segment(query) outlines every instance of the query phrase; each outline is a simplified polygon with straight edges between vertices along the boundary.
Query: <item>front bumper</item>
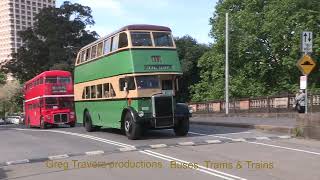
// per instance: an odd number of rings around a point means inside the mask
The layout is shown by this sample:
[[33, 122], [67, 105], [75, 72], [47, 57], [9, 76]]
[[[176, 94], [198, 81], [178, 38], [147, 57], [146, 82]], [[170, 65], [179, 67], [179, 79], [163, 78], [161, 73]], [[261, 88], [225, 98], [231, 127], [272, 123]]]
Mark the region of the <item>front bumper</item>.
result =
[[143, 125], [144, 127], [152, 129], [170, 129], [174, 127], [179, 121], [184, 120], [185, 116], [184, 115], [180, 115], [161, 117], [152, 117], [151, 115], [149, 116], [145, 116], [141, 117], [137, 116], [136, 118], [136, 122]]

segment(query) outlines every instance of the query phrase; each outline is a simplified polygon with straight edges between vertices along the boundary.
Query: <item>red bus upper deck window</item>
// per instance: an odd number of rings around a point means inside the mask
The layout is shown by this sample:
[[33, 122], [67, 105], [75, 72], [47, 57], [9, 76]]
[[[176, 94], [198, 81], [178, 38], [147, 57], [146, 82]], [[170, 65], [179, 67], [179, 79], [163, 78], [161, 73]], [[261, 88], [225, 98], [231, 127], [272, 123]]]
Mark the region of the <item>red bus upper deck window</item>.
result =
[[57, 83], [57, 77], [46, 77], [45, 79], [45, 83], [53, 83], [51, 84], [56, 83]]
[[45, 83], [50, 84], [60, 83], [63, 84], [67, 84], [71, 83], [71, 78], [69, 77], [46, 77], [45, 79]]

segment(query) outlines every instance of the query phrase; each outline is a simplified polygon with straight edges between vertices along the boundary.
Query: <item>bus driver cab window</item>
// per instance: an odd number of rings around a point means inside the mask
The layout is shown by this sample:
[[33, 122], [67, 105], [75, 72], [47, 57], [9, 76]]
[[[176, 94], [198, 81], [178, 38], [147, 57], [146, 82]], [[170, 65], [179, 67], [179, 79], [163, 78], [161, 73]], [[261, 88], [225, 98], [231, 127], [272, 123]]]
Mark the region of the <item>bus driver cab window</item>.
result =
[[161, 81], [162, 87], [162, 93], [168, 95], [173, 95], [173, 81], [169, 79], [170, 80], [163, 80]]

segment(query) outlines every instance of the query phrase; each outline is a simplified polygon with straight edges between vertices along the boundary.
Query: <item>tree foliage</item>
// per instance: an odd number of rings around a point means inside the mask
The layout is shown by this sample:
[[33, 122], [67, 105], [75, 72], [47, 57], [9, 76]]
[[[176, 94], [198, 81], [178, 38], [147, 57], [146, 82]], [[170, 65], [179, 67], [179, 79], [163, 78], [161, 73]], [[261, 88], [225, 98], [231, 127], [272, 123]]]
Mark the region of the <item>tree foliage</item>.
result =
[[[214, 39], [214, 44], [211, 50], [203, 55], [200, 59], [198, 65], [201, 70], [200, 76], [202, 80], [192, 88], [194, 101], [209, 99], [223, 98], [224, 92], [224, 87], [225, 21], [225, 13], [229, 12], [229, 21], [230, 45], [229, 49], [230, 65], [230, 89], [232, 97], [264, 96], [279, 93], [290, 93], [297, 90], [298, 86], [300, 73], [295, 64], [301, 56], [300, 49], [301, 33], [306, 30], [314, 32], [314, 48], [315, 52], [314, 57], [320, 53], [320, 3], [316, 0], [220, 0], [216, 6], [216, 11], [210, 19], [210, 23], [212, 27], [210, 34]], [[311, 87], [316, 88], [320, 88], [319, 71], [312, 73], [310, 79]]]
[[2, 72], [0, 72], [0, 85], [5, 84], [6, 80], [6, 77], [4, 73]]
[[181, 102], [186, 102], [190, 100], [191, 99], [191, 95], [189, 87], [194, 84], [198, 82], [200, 78], [199, 75], [199, 69], [197, 65], [199, 59], [205, 52], [209, 50], [208, 46], [204, 44], [199, 44], [195, 39], [188, 35], [187, 35], [180, 38], [179, 37], [175, 39], [175, 41], [177, 48], [178, 55], [181, 63], [183, 74], [182, 78], [181, 79], [181, 83], [179, 83], [180, 88], [179, 86], [180, 91], [177, 98]]
[[62, 4], [60, 8], [51, 7], [41, 10], [35, 17], [36, 21], [33, 28], [29, 28], [23, 31], [19, 32], [19, 36], [21, 37], [25, 44], [18, 49], [17, 53], [13, 53], [13, 59], [7, 62], [4, 66], [4, 70], [12, 73], [14, 77], [23, 82], [30, 79], [41, 72], [47, 70], [55, 68], [60, 68], [72, 71], [74, 60], [79, 49], [83, 46], [95, 40], [99, 36], [94, 32], [86, 31], [86, 26], [94, 25], [94, 21], [92, 16], [90, 7], [80, 5], [76, 3], [74, 4], [67, 1]]

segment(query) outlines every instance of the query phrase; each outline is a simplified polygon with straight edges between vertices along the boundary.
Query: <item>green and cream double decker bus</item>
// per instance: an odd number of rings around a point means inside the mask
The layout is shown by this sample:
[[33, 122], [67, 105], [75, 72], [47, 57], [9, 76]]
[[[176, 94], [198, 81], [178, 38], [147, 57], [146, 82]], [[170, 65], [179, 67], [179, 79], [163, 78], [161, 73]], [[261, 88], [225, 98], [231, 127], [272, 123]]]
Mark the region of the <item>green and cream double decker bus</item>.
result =
[[182, 72], [175, 45], [170, 28], [161, 26], [149, 25], [130, 25], [122, 28], [82, 48], [79, 52], [76, 60], [74, 74], [74, 90], [76, 115], [78, 123], [83, 123], [85, 129], [89, 132], [101, 127], [119, 128], [125, 132], [129, 139], [137, 139], [141, 136], [142, 132], [148, 129], [158, 129], [173, 128], [176, 136], [185, 136], [189, 130], [189, 121], [190, 113], [187, 105], [182, 103], [176, 103], [175, 95], [178, 89], [178, 79]]

